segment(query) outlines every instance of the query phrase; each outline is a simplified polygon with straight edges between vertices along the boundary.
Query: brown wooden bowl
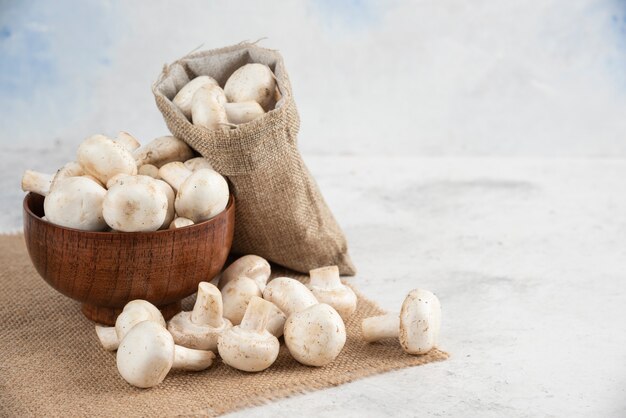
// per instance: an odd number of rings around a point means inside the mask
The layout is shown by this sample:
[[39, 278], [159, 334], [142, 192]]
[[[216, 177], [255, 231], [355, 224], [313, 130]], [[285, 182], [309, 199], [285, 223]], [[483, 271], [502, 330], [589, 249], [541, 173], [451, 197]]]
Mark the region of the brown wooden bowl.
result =
[[61, 293], [82, 303], [82, 312], [88, 319], [111, 326], [126, 303], [135, 299], [145, 299], [157, 306], [167, 320], [181, 310], [181, 300], [197, 291], [198, 282], [212, 280], [223, 268], [232, 244], [234, 229], [235, 203], [232, 195], [225, 210], [214, 218], [198, 224], [173, 230], [129, 233], [84, 231], [59, 226], [42, 220], [44, 197], [30, 192], [24, 199], [24, 236], [30, 257], [37, 271], [48, 284]]

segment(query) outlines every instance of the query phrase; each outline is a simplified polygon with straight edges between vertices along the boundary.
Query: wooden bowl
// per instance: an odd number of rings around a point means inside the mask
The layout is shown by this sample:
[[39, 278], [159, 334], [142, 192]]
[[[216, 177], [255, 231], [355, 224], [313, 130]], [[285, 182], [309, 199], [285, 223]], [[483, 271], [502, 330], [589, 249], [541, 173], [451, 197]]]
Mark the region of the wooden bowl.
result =
[[234, 229], [235, 203], [232, 195], [225, 210], [216, 217], [204, 222], [180, 229], [130, 233], [104, 232], [91, 232], [62, 227], [42, 220], [44, 197], [30, 192], [24, 199], [24, 236], [30, 257], [37, 271], [48, 284], [61, 293], [82, 303], [82, 312], [88, 318], [99, 323], [112, 325], [126, 303], [135, 299], [145, 299], [157, 306], [167, 320], [181, 310], [181, 300], [197, 291], [198, 282], [212, 280], [223, 268], [232, 244]]

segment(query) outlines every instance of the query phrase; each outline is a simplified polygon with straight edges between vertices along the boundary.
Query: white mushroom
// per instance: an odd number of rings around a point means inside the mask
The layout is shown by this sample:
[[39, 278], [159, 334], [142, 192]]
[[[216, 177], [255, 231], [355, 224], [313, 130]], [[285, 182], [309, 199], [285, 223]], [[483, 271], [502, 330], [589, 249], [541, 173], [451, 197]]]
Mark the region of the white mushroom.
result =
[[120, 131], [114, 141], [115, 142], [121, 145], [125, 148], [131, 153], [140, 147], [140, 143], [134, 136], [129, 133], [124, 131]]
[[257, 284], [261, 292], [264, 290], [271, 273], [271, 268], [268, 262], [263, 258], [256, 255], [245, 255], [235, 261], [224, 270], [221, 275], [218, 286], [221, 289], [230, 281], [238, 277], [244, 276], [254, 280]]
[[301, 311], [311, 306], [318, 304], [317, 299], [305, 285], [295, 279], [284, 277], [279, 277], [270, 281], [266, 286], [263, 292], [263, 298], [273, 303], [289, 318], [293, 313]]
[[321, 303], [290, 315], [285, 323], [284, 332], [285, 342], [292, 356], [299, 362], [306, 365], [320, 367], [332, 362], [340, 353], [346, 343], [346, 329], [343, 321], [335, 309], [326, 304]]
[[177, 106], [188, 119], [191, 119], [191, 113], [192, 99], [197, 90], [204, 85], [210, 85], [219, 86], [217, 82], [212, 78], [208, 76], [198, 76], [190, 81], [184, 86], [180, 90], [173, 99], [173, 103]]
[[22, 190], [28, 192], [32, 192], [46, 197], [49, 193], [54, 176], [50, 174], [38, 172], [33, 170], [26, 170], [22, 176], [21, 185]]
[[221, 289], [222, 295], [224, 313], [224, 317], [229, 319], [235, 325], [239, 324], [242, 320], [250, 300], [254, 297], [261, 297], [262, 293], [254, 280], [244, 276], [240, 276], [230, 281]]
[[96, 324], [95, 329], [97, 336], [103, 348], [108, 351], [116, 351], [119, 345], [119, 341], [117, 337], [116, 331], [114, 326], [112, 327], [104, 326]]
[[166, 196], [168, 202], [166, 214], [164, 221], [159, 229], [168, 229], [170, 225], [173, 221], [176, 216], [174, 204], [175, 202], [175, 193], [171, 186], [166, 182], [162, 180], [158, 179], [153, 179]]
[[[239, 276], [229, 281], [222, 287], [222, 298], [224, 306], [224, 317], [228, 318], [233, 324], [237, 325], [242, 321], [250, 300], [256, 297], [262, 297], [262, 293], [259, 288], [259, 284], [255, 280], [245, 276]], [[283, 327], [287, 316], [273, 303], [274, 308], [270, 310], [267, 327], [268, 331], [279, 338], [283, 333]]]
[[408, 294], [403, 303], [400, 314], [390, 314], [372, 317], [364, 319], [362, 323], [363, 339], [368, 342], [374, 342], [384, 338], [398, 338], [404, 351], [410, 354], [425, 354], [437, 345], [440, 330], [441, 318], [441, 306], [438, 298], [429, 291], [421, 289], [414, 289]]
[[54, 224], [66, 227], [91, 231], [100, 231], [106, 228], [106, 224], [103, 217], [103, 204], [106, 194], [106, 190], [94, 181], [84, 177], [69, 177], [57, 182], [54, 187], [46, 197], [44, 201], [44, 212], [48, 221]]
[[142, 388], [152, 387], [161, 383], [171, 368], [182, 370], [195, 371], [204, 370], [212, 365], [215, 357], [214, 352], [191, 349], [176, 345], [170, 333], [163, 327], [155, 322], [143, 321], [133, 327], [122, 340], [117, 352], [117, 367], [120, 374], [129, 384]]
[[254, 101], [260, 104], [265, 111], [269, 111], [274, 106], [274, 102], [276, 87], [276, 83], [274, 75], [271, 70], [267, 65], [256, 63], [251, 63], [243, 66], [236, 70], [228, 79], [224, 87], [224, 92], [229, 102], [241, 102]]
[[218, 351], [223, 361], [230, 366], [243, 371], [254, 372], [264, 370], [273, 364], [279, 354], [279, 340], [266, 329], [269, 314], [273, 309], [272, 305], [259, 297], [254, 297], [250, 301], [241, 324], [228, 329], [220, 335], [218, 342]]
[[158, 179], [159, 168], [154, 165], [150, 164], [144, 164], [138, 167], [138, 174], [140, 175], [144, 175], [152, 177], [156, 179]]
[[159, 182], [149, 176], [130, 176], [122, 179], [112, 186], [107, 192], [102, 205], [102, 213], [107, 224], [114, 230], [126, 232], [149, 231], [155, 231], [162, 226], [168, 214], [168, 198]]
[[222, 90], [219, 86], [211, 85], [204, 85], [197, 90], [193, 96], [191, 110], [191, 120], [194, 125], [201, 126], [210, 129], [215, 129], [224, 128], [228, 124], [228, 120], [224, 106], [226, 99]]
[[193, 172], [185, 166], [184, 162], [171, 162], [166, 164], [165, 164], [159, 169], [158, 176], [163, 180], [169, 184], [176, 193], [177, 193], [179, 189], [182, 184]]
[[86, 174], [92, 175], [104, 185], [111, 177], [119, 173], [123, 173], [133, 175], [137, 174], [137, 168], [133, 156], [125, 147], [102, 135], [93, 135], [82, 142], [79, 147], [77, 153], [77, 161], [82, 167]]
[[337, 266], [328, 266], [315, 269], [310, 271], [310, 281], [307, 285], [316, 298], [321, 303], [325, 303], [333, 307], [340, 315], [344, 321], [348, 319], [356, 310], [357, 302], [357, 297], [353, 290], [342, 283], [340, 279], [339, 271]]
[[180, 216], [191, 220], [196, 223], [212, 218], [223, 211], [228, 203], [229, 195], [228, 185], [225, 179], [218, 173], [210, 169], [200, 169], [192, 171], [180, 162], [173, 162], [163, 165], [159, 170], [159, 176], [171, 186], [176, 193], [175, 206], [176, 213]]
[[128, 174], [120, 173], [115, 175], [108, 180], [106, 184], [106, 188], [109, 189], [114, 185], [118, 183], [123, 179], [127, 177], [132, 177]]
[[181, 140], [172, 136], [164, 136], [155, 139], [144, 146], [134, 151], [133, 155], [137, 166], [151, 164], [159, 167], [170, 162], [179, 161], [186, 161], [194, 156], [193, 150], [187, 144]]
[[209, 162], [209, 161], [202, 157], [197, 157], [188, 160], [184, 162], [184, 164], [189, 170], [194, 171], [205, 168], [212, 169], [214, 169], [210, 163]]
[[279, 338], [283, 335], [284, 331], [284, 326], [287, 318], [285, 314], [275, 305], [268, 301], [267, 302], [271, 304], [273, 308], [270, 311], [268, 315], [268, 322], [266, 326], [267, 330], [276, 337]]
[[145, 300], [138, 299], [129, 302], [124, 306], [123, 310], [118, 316], [116, 320], [115, 326], [111, 327], [96, 325], [95, 329], [99, 339], [104, 348], [109, 351], [115, 351], [118, 347], [119, 343], [130, 330], [137, 324], [143, 321], [152, 321], [157, 323], [164, 327], [167, 325], [159, 309], [149, 302]]
[[170, 224], [168, 229], [176, 229], [188, 226], [194, 225], [194, 222], [189, 219], [181, 217], [176, 217]]
[[65, 178], [72, 177], [84, 176], [85, 173], [82, 167], [79, 163], [75, 161], [71, 161], [62, 166], [56, 173], [52, 182], [51, 188], [53, 187], [55, 182], [57, 182]]
[[[81, 176], [80, 176], [91, 180], [99, 185], [104, 188], [106, 186], [96, 178], [93, 176], [86, 174]], [[53, 180], [51, 188], [52, 187], [56, 186], [55, 185], [56, 180]]]
[[260, 104], [255, 101], [246, 101], [248, 102], [232, 103], [226, 103], [224, 106], [228, 120], [228, 122], [235, 124], [241, 124], [249, 122], [260, 117], [265, 113]]
[[22, 178], [21, 186], [23, 191], [33, 192], [45, 196], [49, 193], [51, 189], [56, 183], [65, 178], [83, 176], [84, 172], [81, 166], [76, 162], [68, 162], [53, 175], [52, 175], [31, 170], [26, 170]]
[[198, 223], [215, 217], [225, 209], [229, 200], [229, 191], [228, 184], [222, 175], [211, 169], [201, 169], [193, 172], [181, 185], [176, 194], [175, 204], [175, 208], [178, 215], [192, 220], [193, 222]]
[[220, 334], [232, 326], [228, 319], [223, 318], [223, 310], [221, 294], [217, 287], [207, 282], [200, 282], [198, 286], [197, 298], [192, 312], [181, 312], [173, 317], [168, 324], [168, 330], [172, 335], [176, 344], [186, 347], [196, 349], [216, 351], [217, 347], [217, 341]]

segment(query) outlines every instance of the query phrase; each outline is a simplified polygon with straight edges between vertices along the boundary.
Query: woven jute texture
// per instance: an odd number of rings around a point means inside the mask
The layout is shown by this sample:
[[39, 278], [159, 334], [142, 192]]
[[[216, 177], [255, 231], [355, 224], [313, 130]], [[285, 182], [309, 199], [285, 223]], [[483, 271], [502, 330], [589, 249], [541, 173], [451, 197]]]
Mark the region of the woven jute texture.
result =
[[[249, 374], [228, 367], [219, 360], [208, 370], [196, 373], [171, 372], [160, 386], [145, 390], [133, 388], [124, 382], [117, 373], [114, 353], [104, 351], [97, 341], [93, 323], [82, 316], [79, 304], [57, 293], [40, 278], [31, 264], [21, 235], [0, 237], [0, 393], [0, 416], [17, 417], [37, 416], [54, 417], [88, 416], [93, 417], [178, 416], [214, 416], [238, 409], [266, 403], [279, 398], [345, 383], [356, 379], [394, 369], [419, 365], [448, 358], [446, 353], [436, 350], [422, 356], [407, 356], [393, 340], [370, 345], [361, 341], [359, 324], [363, 318], [383, 312], [361, 295], [356, 313], [346, 324], [348, 336], [344, 350], [334, 362], [323, 368], [306, 367], [293, 360], [283, 345], [276, 363], [264, 372]], [[192, 308], [193, 296], [184, 302], [186, 310]]]
[[[300, 123], [289, 80], [282, 58], [278, 52], [246, 43], [216, 50], [206, 51], [187, 56], [164, 68], [153, 88], [155, 100], [171, 133], [184, 141], [210, 161], [215, 169], [228, 178], [237, 201], [236, 216], [237, 221], [232, 249], [235, 253], [260, 255], [273, 262], [299, 272], [307, 273], [311, 269], [328, 265], [338, 265], [343, 275], [355, 275], [355, 269], [348, 254], [346, 239], [324, 200], [316, 183], [305, 165], [297, 148], [297, 137]], [[171, 101], [175, 95], [189, 80], [201, 75], [214, 77], [222, 87], [230, 75], [241, 66], [251, 62], [267, 64], [274, 73], [282, 96], [275, 108], [256, 120], [230, 130], [210, 130], [193, 125]]]

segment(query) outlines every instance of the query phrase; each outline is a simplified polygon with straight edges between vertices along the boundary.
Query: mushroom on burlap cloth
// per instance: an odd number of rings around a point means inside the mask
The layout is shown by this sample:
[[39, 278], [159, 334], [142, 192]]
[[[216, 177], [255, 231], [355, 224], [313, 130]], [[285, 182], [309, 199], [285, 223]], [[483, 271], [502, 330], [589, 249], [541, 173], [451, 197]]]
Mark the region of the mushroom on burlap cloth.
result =
[[[281, 55], [277, 52], [246, 43], [220, 49], [191, 54], [165, 67], [153, 87], [156, 103], [173, 135], [183, 140], [205, 157], [218, 172], [229, 179], [236, 202], [236, 225], [232, 251], [241, 254], [256, 254], [276, 263], [300, 272], [305, 272], [321, 266], [337, 265], [343, 275], [355, 275], [355, 269], [348, 254], [347, 243], [343, 233], [326, 204], [315, 182], [304, 163], [297, 147], [299, 120], [288, 76]], [[210, 130], [192, 124], [172, 101], [177, 92], [195, 76], [210, 75], [222, 86], [233, 72], [245, 64], [253, 62], [268, 65], [275, 75], [281, 96], [274, 109], [257, 119], [233, 129]]]

